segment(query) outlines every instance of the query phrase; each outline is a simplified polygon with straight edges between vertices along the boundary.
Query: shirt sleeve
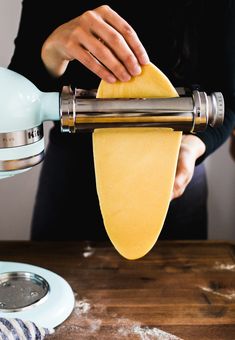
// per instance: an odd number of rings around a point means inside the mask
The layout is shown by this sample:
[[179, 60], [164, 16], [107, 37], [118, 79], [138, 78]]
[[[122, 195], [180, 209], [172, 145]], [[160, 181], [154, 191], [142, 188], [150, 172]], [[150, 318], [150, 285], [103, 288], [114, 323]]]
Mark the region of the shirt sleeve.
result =
[[196, 164], [200, 163], [207, 157], [223, 144], [231, 134], [234, 126], [235, 126], [235, 2], [231, 0], [226, 3], [228, 4], [225, 13], [225, 24], [223, 32], [224, 36], [222, 41], [218, 41], [218, 48], [223, 50], [223, 66], [218, 65], [213, 69], [216, 74], [218, 66], [222, 68], [222, 72], [218, 71], [222, 80], [222, 92], [224, 97], [225, 103], [225, 112], [224, 121], [222, 125], [216, 128], [208, 127], [205, 132], [200, 132], [196, 134], [206, 145], [206, 150], [204, 154], [197, 160]]

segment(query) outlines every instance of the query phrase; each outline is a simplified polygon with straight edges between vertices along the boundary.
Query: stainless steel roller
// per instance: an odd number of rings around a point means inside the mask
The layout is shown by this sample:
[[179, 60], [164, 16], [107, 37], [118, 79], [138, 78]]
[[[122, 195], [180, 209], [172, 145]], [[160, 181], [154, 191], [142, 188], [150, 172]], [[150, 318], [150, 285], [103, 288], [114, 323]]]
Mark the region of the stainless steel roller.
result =
[[61, 128], [62, 132], [76, 132], [82, 130], [92, 130], [96, 128], [102, 128], [136, 126], [166, 127], [187, 132], [195, 132], [205, 130], [208, 125], [214, 127], [223, 123], [224, 115], [224, 100], [221, 92], [214, 92], [208, 95], [204, 92], [194, 91], [189, 95], [184, 95], [174, 98], [161, 98], [119, 99], [95, 99], [95, 91], [89, 91], [77, 89], [73, 92], [69, 87], [64, 87], [60, 99], [60, 112]]

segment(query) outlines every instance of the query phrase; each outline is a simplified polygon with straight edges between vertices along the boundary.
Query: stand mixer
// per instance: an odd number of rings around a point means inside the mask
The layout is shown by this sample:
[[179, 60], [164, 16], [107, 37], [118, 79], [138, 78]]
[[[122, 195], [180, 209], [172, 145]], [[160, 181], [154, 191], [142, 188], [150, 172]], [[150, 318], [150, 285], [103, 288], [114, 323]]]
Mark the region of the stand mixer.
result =
[[44, 154], [43, 121], [61, 121], [61, 132], [78, 132], [82, 130], [91, 130], [102, 127], [147, 126], [166, 127], [185, 132], [204, 131], [208, 125], [215, 127], [223, 123], [224, 113], [224, 101], [222, 93], [214, 92], [208, 95], [204, 92], [194, 91], [188, 94], [181, 88], [177, 89], [180, 97], [174, 98], [110, 99], [95, 99], [96, 91], [76, 89], [72, 91], [70, 87], [64, 86], [62, 93], [54, 92], [41, 92], [36, 86], [23, 76], [6, 68], [0, 68], [0, 100], [1, 104], [0, 123], [0, 178], [8, 177], [27, 170], [39, 163], [43, 160]]

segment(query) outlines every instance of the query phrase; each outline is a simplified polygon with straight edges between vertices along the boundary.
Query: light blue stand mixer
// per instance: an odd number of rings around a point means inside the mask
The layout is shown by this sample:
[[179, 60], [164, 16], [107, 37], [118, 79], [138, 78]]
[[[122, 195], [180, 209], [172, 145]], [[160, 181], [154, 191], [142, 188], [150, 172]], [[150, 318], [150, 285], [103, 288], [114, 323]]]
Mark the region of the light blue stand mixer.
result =
[[76, 88], [74, 92], [66, 85], [61, 94], [56, 92], [42, 92], [31, 82], [21, 75], [6, 68], [0, 68], [0, 100], [1, 104], [0, 121], [0, 178], [8, 177], [26, 171], [43, 160], [44, 152], [43, 121], [61, 121], [61, 132], [75, 132], [81, 130], [91, 130], [100, 127], [149, 126], [168, 127], [186, 132], [203, 131], [208, 125], [217, 126], [223, 123], [224, 113], [224, 102], [222, 92], [213, 92], [210, 96], [204, 92], [194, 91], [188, 96], [182, 88], [177, 89], [182, 96], [175, 98], [158, 99], [154, 98], [143, 99], [95, 99], [95, 91], [80, 90]]

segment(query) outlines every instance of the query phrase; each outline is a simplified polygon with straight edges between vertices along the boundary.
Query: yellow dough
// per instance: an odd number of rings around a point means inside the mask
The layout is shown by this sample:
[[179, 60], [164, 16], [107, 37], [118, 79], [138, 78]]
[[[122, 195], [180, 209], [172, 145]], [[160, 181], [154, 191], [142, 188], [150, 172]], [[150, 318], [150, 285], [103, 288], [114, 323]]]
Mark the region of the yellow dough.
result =
[[97, 98], [161, 98], [179, 97], [177, 92], [169, 80], [162, 71], [157, 68], [154, 64], [151, 63], [141, 68], [143, 69], [140, 75], [135, 77], [132, 77], [130, 81], [126, 82], [122, 82], [118, 81], [113, 84], [108, 83], [102, 80], [98, 88], [97, 93]]
[[[162, 228], [168, 210], [175, 174], [182, 132], [176, 132], [171, 129], [163, 128], [139, 127], [137, 128], [118, 128], [96, 129], [93, 134], [93, 148], [97, 190], [102, 216], [107, 233], [116, 250], [124, 257], [128, 259], [137, 259], [149, 252], [157, 240]], [[101, 80], [97, 94], [97, 98], [103, 98], [174, 97], [179, 96], [166, 76], [152, 63], [143, 67], [140, 75], [124, 83], [118, 81], [112, 85]]]

